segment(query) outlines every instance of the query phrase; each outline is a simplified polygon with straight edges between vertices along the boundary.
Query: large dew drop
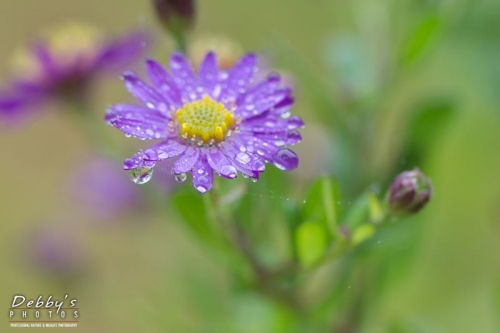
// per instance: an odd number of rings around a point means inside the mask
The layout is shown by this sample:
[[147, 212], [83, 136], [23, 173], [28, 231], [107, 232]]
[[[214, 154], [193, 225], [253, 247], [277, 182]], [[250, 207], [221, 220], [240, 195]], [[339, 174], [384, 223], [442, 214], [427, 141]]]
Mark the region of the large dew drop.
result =
[[144, 167], [139, 167], [131, 170], [129, 171], [129, 175], [132, 181], [137, 184], [144, 184], [146, 183], [152, 178], [153, 174], [153, 168], [148, 168], [150, 167], [142, 166]]
[[179, 173], [181, 174], [176, 174], [175, 176], [175, 180], [180, 183], [184, 182], [187, 178], [187, 177], [186, 173]]

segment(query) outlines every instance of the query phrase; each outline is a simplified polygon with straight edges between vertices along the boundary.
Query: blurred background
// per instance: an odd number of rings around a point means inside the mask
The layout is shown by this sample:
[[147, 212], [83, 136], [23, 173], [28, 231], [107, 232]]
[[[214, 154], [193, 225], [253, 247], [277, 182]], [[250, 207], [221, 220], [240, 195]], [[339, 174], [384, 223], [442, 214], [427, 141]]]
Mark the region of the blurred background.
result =
[[[397, 172], [418, 166], [433, 180], [435, 191], [431, 204], [396, 232], [397, 241], [377, 236], [368, 249], [376, 254], [366, 265], [381, 268], [381, 274], [365, 275], [362, 268], [352, 274], [371, 286], [364, 296], [363, 315], [355, 319], [360, 332], [482, 332], [500, 332], [500, 60], [500, 2], [460, 0], [277, 0], [227, 1], [199, 1], [198, 20], [192, 38], [209, 34], [224, 35], [238, 42], [242, 50], [255, 50], [270, 55], [274, 67], [292, 75], [297, 88], [295, 113], [303, 117], [308, 125], [302, 132], [303, 142], [296, 147], [302, 165], [289, 176], [295, 181], [291, 196], [296, 196], [313, 176], [328, 172], [337, 175], [348, 197], [371, 183], [386, 185]], [[79, 332], [288, 332], [284, 320], [267, 301], [252, 293], [234, 293], [225, 264], [210, 256], [173, 215], [168, 221], [147, 211], [120, 163], [99, 159], [90, 141], [64, 112], [55, 108], [15, 126], [1, 126], [0, 201], [0, 244], [1, 252], [0, 301], [6, 313], [15, 293], [34, 298], [44, 295], [77, 297], [80, 315]], [[125, 0], [50, 1], [30, 0], [2, 0], [0, 7], [0, 77], [4, 83], [8, 82], [12, 53], [43, 28], [73, 19], [95, 25], [107, 34], [116, 35], [140, 26], [156, 33], [156, 43], [149, 54], [166, 64], [173, 43], [161, 34], [149, 1]], [[131, 99], [117, 76], [101, 80], [93, 106], [97, 116], [104, 115], [107, 105]], [[336, 114], [341, 114], [358, 133], [359, 142], [341, 142]], [[248, 193], [284, 203], [289, 198], [265, 189]], [[343, 297], [356, 292], [349, 284], [332, 286]], [[99, 124], [119, 141], [127, 140], [103, 122]], [[352, 157], [341, 152], [355, 144], [360, 155]], [[173, 184], [165, 179], [166, 197]], [[9, 329], [6, 318], [0, 331]], [[106, 182], [119, 187], [110, 191]], [[130, 156], [136, 148], [128, 147]]]

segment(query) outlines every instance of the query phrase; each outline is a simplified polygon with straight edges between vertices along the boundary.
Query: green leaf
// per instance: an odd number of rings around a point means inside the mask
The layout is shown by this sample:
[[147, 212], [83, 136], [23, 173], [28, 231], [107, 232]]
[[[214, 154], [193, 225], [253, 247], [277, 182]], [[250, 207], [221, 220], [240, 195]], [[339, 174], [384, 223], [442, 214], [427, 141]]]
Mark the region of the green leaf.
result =
[[420, 105], [415, 112], [409, 123], [409, 127], [407, 131], [406, 148], [405, 156], [406, 160], [406, 165], [421, 165], [423, 161], [424, 153], [437, 142], [440, 142], [440, 137], [445, 133], [448, 126], [455, 118], [456, 112], [456, 108], [449, 98], [442, 97], [434, 97]]
[[324, 256], [327, 246], [327, 234], [324, 226], [317, 222], [309, 221], [300, 225], [296, 232], [296, 236], [295, 238], [299, 261], [305, 266], [310, 266], [316, 263]]
[[355, 229], [352, 238], [352, 242], [354, 246], [355, 246], [369, 239], [374, 235], [375, 231], [375, 229], [373, 225], [369, 224], [364, 224]]
[[314, 182], [309, 191], [304, 204], [303, 213], [303, 220], [317, 220], [325, 224], [325, 225], [333, 235], [337, 235], [338, 233], [337, 227], [340, 216], [340, 212], [338, 202], [340, 201], [339, 188], [337, 183], [333, 178], [325, 177], [321, 177]]
[[354, 229], [360, 225], [365, 223], [369, 220], [368, 207], [368, 197], [366, 193], [363, 193], [351, 206], [347, 212], [346, 212], [343, 225], [347, 226], [351, 229]]
[[412, 63], [427, 50], [438, 34], [442, 26], [442, 21], [440, 17], [437, 13], [431, 13], [417, 24], [413, 29], [408, 38], [404, 49], [403, 60], [404, 65], [408, 65]]
[[368, 193], [368, 206], [369, 210], [370, 222], [374, 223], [378, 223], [382, 220], [384, 216], [384, 212], [380, 201], [377, 197], [377, 196], [372, 193]]

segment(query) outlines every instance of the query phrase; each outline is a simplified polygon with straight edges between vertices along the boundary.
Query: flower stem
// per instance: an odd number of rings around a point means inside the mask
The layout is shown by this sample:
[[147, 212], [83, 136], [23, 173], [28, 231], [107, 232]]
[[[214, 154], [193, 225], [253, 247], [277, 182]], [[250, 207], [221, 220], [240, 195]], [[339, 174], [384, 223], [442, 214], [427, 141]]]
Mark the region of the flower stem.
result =
[[209, 193], [204, 201], [206, 205], [206, 212], [209, 218], [218, 222], [220, 228], [220, 232], [225, 235], [224, 237], [231, 250], [239, 257], [245, 259], [252, 271], [255, 279], [250, 285], [258, 292], [277, 303], [285, 305], [293, 311], [298, 316], [304, 316], [304, 306], [294, 290], [290, 288], [284, 288], [278, 285], [277, 281], [284, 276], [288, 276], [292, 273], [296, 273], [298, 266], [294, 263], [289, 263], [275, 270], [271, 269], [260, 260], [256, 253], [253, 245], [243, 225], [236, 220], [229, 211], [219, 204], [218, 187], [214, 182], [214, 187]]
[[174, 35], [176, 46], [176, 48], [184, 54], [188, 53], [187, 52], [187, 41], [186, 34], [182, 32], [175, 34]]

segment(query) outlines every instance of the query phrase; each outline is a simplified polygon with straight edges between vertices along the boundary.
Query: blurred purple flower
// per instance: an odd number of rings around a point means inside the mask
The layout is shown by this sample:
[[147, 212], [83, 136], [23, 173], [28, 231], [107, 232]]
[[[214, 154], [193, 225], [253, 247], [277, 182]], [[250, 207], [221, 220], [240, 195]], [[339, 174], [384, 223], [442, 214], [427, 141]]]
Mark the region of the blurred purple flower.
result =
[[[71, 194], [76, 203], [85, 210], [97, 218], [99, 222], [108, 221], [131, 214], [135, 211], [143, 211], [147, 205], [139, 188], [134, 185], [130, 180], [121, 170], [117, 168], [117, 163], [111, 160], [104, 158], [95, 158], [80, 166], [80, 167], [73, 176], [69, 183]], [[169, 170], [160, 168], [156, 174], [161, 180], [161, 186], [158, 186], [158, 190], [165, 195], [175, 189], [176, 183], [171, 176]]]
[[37, 269], [51, 275], [63, 278], [74, 276], [81, 272], [83, 268], [85, 260], [85, 253], [82, 240], [80, 239], [78, 230], [74, 227], [68, 224], [57, 223], [49, 226], [39, 227], [33, 231], [28, 239], [27, 253], [29, 261], [33, 263]]
[[98, 218], [108, 220], [121, 214], [127, 214], [132, 211], [142, 209], [144, 204], [141, 198], [141, 193], [135, 185], [116, 168], [117, 165], [112, 160], [103, 159], [95, 159], [81, 166], [70, 183], [72, 193], [78, 205]]
[[111, 73], [122, 69], [138, 59], [143, 53], [150, 39], [144, 32], [139, 31], [131, 32], [119, 38], [104, 40], [99, 32], [91, 27], [75, 23], [70, 23], [57, 30], [50, 31], [45, 35], [37, 39], [25, 50], [21, 50], [14, 59], [14, 78], [0, 93], [0, 116], [16, 118], [43, 108], [48, 102], [59, 99], [69, 100], [75, 103], [83, 102], [87, 97], [91, 85], [103, 74]]
[[[200, 67], [206, 54], [211, 51], [217, 54], [219, 69], [223, 70], [227, 70], [235, 66], [240, 58], [244, 53], [243, 47], [236, 41], [225, 35], [210, 34], [206, 34], [195, 39], [189, 46], [189, 57], [196, 69]], [[274, 70], [274, 59], [269, 54], [259, 52], [257, 65], [258, 69], [253, 80], [257, 81], [264, 80], [269, 73], [274, 72], [278, 72], [281, 76], [282, 85], [296, 89], [296, 81], [294, 76], [290, 73], [284, 70]]]
[[125, 84], [131, 93], [146, 105], [140, 106], [122, 104], [113, 106], [107, 112], [106, 121], [125, 133], [143, 139], [161, 139], [161, 142], [125, 161], [124, 169], [129, 170], [136, 183], [143, 183], [148, 181], [157, 162], [180, 155], [171, 169], [178, 181], [185, 181], [187, 173], [191, 173], [194, 187], [201, 193], [207, 192], [212, 187], [214, 170], [219, 176], [230, 179], [236, 178], [238, 171], [245, 177], [256, 180], [265, 169], [265, 163], [271, 163], [283, 170], [292, 170], [298, 166], [298, 156], [286, 147], [300, 142], [301, 137], [298, 131], [304, 124], [299, 116], [290, 116], [290, 110], [294, 103], [291, 89], [282, 87], [279, 75], [271, 74], [264, 81], [251, 85], [257, 69], [257, 57], [253, 54], [245, 55], [231, 70], [218, 70], [216, 54], [209, 52], [205, 57], [196, 76], [186, 57], [179, 53], [174, 53], [171, 58], [169, 74], [159, 63], [151, 59], [147, 61], [147, 70], [153, 86], [147, 84], [131, 72], [124, 75]]

